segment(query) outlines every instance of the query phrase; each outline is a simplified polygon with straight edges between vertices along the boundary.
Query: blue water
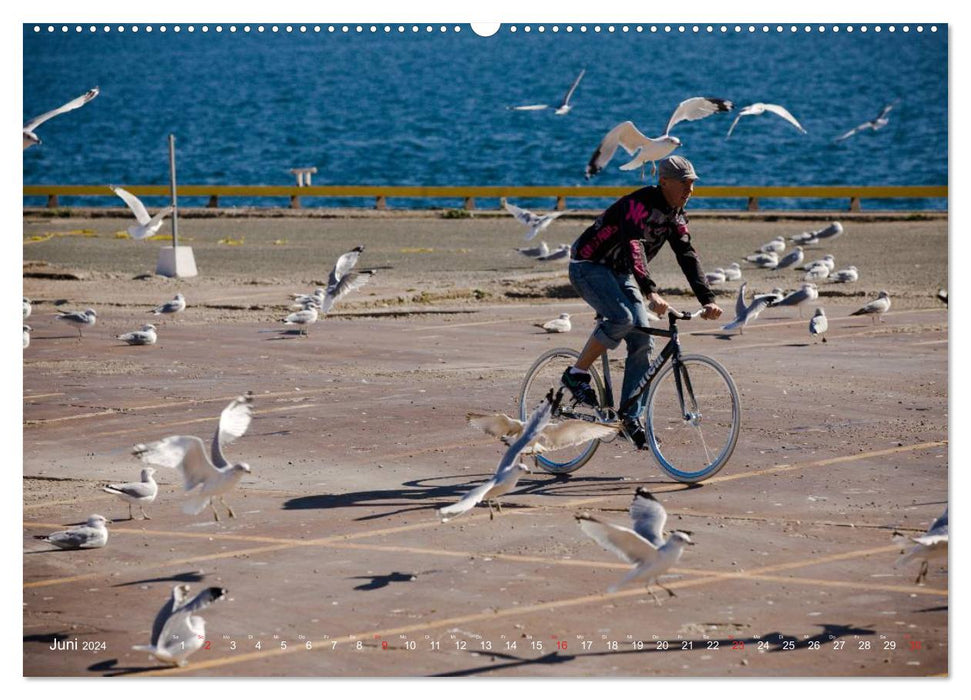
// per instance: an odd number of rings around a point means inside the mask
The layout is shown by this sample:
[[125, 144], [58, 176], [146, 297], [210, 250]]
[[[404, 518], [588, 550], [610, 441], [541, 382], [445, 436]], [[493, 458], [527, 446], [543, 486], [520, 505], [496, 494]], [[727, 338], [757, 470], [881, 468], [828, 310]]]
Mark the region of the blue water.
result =
[[[393, 32], [336, 33], [236, 32], [166, 31], [113, 31], [49, 32], [24, 25], [24, 120], [42, 113], [98, 85], [102, 94], [83, 108], [44, 123], [37, 131], [44, 143], [23, 152], [24, 184], [168, 184], [168, 134], [176, 134], [180, 184], [292, 184], [291, 167], [317, 166], [314, 185], [639, 185], [640, 173], [617, 170], [625, 155], [621, 150], [602, 173], [587, 183], [583, 169], [605, 132], [629, 118], [648, 136], [661, 135], [675, 106], [688, 96], [707, 95], [731, 99], [739, 108], [757, 101], [785, 105], [809, 133], [803, 135], [774, 114], [741, 118], [730, 140], [724, 139], [734, 114], [678, 124], [672, 131], [684, 144], [678, 152], [693, 161], [704, 185], [946, 185], [948, 181], [948, 115], [947, 26], [904, 31], [828, 31], [751, 33], [579, 32], [502, 31], [491, 38], [476, 37], [466, 24], [460, 32]], [[510, 111], [508, 106], [540, 102], [556, 105], [583, 67], [587, 71], [574, 96], [572, 113]], [[834, 137], [871, 118], [891, 100], [899, 100], [886, 127], [834, 143]], [[881, 201], [880, 206], [946, 208], [944, 200]], [[120, 200], [75, 197], [78, 204], [120, 206]], [[334, 200], [304, 200], [304, 206], [334, 206]], [[392, 205], [429, 206], [428, 201], [396, 202]], [[806, 199], [780, 206], [817, 206]], [[348, 200], [369, 207], [371, 200]]]

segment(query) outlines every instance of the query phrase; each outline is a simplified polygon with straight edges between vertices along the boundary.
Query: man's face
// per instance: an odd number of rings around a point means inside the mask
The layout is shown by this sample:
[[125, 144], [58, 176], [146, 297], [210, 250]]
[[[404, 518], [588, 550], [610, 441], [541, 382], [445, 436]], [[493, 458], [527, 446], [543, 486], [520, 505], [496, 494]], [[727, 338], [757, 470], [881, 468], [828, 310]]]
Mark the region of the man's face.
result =
[[659, 185], [663, 195], [669, 206], [676, 209], [683, 208], [692, 194], [694, 183], [693, 179], [680, 180], [665, 178], [660, 178]]

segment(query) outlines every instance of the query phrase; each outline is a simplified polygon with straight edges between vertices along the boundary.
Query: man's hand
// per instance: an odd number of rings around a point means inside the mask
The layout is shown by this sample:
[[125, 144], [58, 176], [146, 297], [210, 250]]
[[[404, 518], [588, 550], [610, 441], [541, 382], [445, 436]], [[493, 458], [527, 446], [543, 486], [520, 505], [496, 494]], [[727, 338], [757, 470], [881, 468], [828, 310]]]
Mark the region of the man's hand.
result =
[[651, 292], [647, 297], [648, 308], [653, 312], [659, 316], [663, 316], [668, 310], [670, 308], [668, 303], [655, 292]]
[[714, 320], [719, 318], [722, 314], [722, 310], [716, 303], [711, 303], [704, 306], [701, 315], [702, 318], [708, 320]]

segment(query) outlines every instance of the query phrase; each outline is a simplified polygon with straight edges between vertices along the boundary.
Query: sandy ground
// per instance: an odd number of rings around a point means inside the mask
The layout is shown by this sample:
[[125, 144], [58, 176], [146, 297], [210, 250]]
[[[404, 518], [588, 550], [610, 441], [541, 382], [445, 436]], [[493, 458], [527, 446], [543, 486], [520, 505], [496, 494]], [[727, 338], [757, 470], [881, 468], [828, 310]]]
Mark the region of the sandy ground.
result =
[[[24, 218], [24, 294], [34, 300], [31, 346], [24, 351], [24, 675], [31, 676], [173, 675], [206, 676], [929, 676], [949, 673], [947, 568], [933, 563], [925, 585], [915, 585], [916, 566], [893, 568], [900, 550], [890, 533], [919, 534], [941, 513], [948, 498], [948, 313], [934, 294], [947, 284], [947, 220], [842, 218], [846, 234], [806, 253], [861, 268], [859, 283], [820, 285], [820, 302], [831, 321], [827, 343], [809, 340], [808, 311], [768, 310], [740, 336], [721, 333], [715, 323], [693, 322], [682, 329], [684, 351], [713, 356], [729, 368], [742, 394], [742, 434], [730, 464], [698, 489], [665, 478], [651, 456], [614, 441], [567, 480], [539, 472], [525, 477], [493, 521], [485, 508], [441, 525], [434, 512], [491, 475], [502, 446], [465, 425], [466, 410], [515, 412], [521, 378], [537, 356], [553, 346], [579, 347], [592, 327], [592, 315], [569, 287], [564, 264], [533, 262], [513, 250], [523, 244], [521, 227], [507, 218], [376, 217], [372, 218], [182, 218], [180, 240], [194, 250], [199, 277], [171, 280], [152, 275], [161, 243], [118, 239], [126, 219]], [[227, 401], [248, 389], [256, 394], [254, 423], [228, 454], [254, 470], [228, 499], [238, 518], [183, 515], [177, 473], [160, 469], [161, 492], [147, 520], [127, 520], [127, 507], [98, 486], [138, 477], [131, 445], [181, 433], [209, 438]], [[573, 515], [586, 511], [620, 524], [638, 485], [654, 490], [670, 512], [669, 526], [692, 530], [695, 542], [664, 583], [678, 594], [657, 606], [642, 586], [605, 593], [627, 567], [580, 532]], [[204, 612], [208, 643], [183, 669], [166, 669], [130, 647], [147, 642], [155, 614], [176, 582], [227, 587], [231, 595]], [[280, 324], [288, 295], [323, 283], [337, 255], [360, 243], [367, 246], [359, 267], [377, 270], [373, 280], [300, 338]], [[775, 221], [696, 217], [691, 228], [707, 269], [725, 265], [774, 237], [822, 227], [831, 221]], [[115, 520], [106, 549], [56, 553], [34, 538], [97, 512]], [[186, 312], [160, 322], [156, 346], [128, 348], [113, 336], [157, 319], [147, 311], [180, 290], [189, 302]], [[663, 292], [681, 306], [693, 303], [671, 253], [664, 250], [651, 269]], [[795, 288], [801, 280], [795, 271], [767, 272], [742, 264], [750, 289]], [[92, 306], [99, 321], [81, 340], [53, 312]], [[848, 315], [884, 288], [894, 305], [881, 324]], [[549, 245], [571, 242], [591, 219], [572, 215], [554, 223], [545, 237]], [[532, 325], [565, 311], [575, 315], [571, 334], [549, 336]], [[730, 315], [737, 287], [727, 284], [718, 297]], [[54, 638], [79, 641], [79, 649], [50, 650]]]

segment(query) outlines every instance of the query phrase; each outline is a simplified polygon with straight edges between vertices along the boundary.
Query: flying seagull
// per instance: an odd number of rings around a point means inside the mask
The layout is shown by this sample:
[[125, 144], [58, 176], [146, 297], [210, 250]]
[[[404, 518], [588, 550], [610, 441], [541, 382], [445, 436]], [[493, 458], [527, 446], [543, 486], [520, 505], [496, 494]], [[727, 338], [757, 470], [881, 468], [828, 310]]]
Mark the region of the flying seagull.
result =
[[835, 139], [835, 142], [840, 142], [850, 137], [863, 130], [869, 129], [875, 131], [881, 129], [888, 124], [889, 120], [887, 116], [892, 109], [895, 103], [889, 103], [883, 107], [879, 114], [873, 119], [865, 122], [857, 126], [845, 133]]
[[536, 237], [540, 232], [544, 230], [557, 218], [563, 214], [563, 212], [554, 212], [540, 216], [528, 210], [516, 206], [503, 201], [504, 208], [520, 222], [529, 228], [524, 240], [529, 241]]
[[650, 588], [652, 580], [672, 597], [677, 595], [658, 581], [658, 577], [677, 563], [681, 556], [685, 545], [694, 544], [687, 532], [674, 530], [668, 538], [663, 537], [663, 528], [668, 516], [662, 504], [646, 489], [639, 487], [630, 508], [631, 528], [616, 525], [602, 521], [588, 514], [575, 516], [582, 530], [604, 548], [612, 552], [626, 562], [634, 566], [623, 579], [609, 588], [607, 592], [614, 592], [631, 580], [642, 578], [647, 580], [648, 589], [657, 604], [661, 603]]
[[133, 454], [148, 464], [170, 468], [176, 468], [182, 473], [187, 499], [183, 506], [183, 512], [190, 514], [198, 514], [208, 505], [212, 510], [215, 520], [220, 518], [212, 500], [217, 498], [227, 510], [230, 517], [235, 517], [235, 512], [223, 501], [223, 494], [228, 493], [251, 469], [247, 463], [230, 464], [223, 455], [223, 447], [241, 437], [247, 430], [252, 419], [252, 392], [233, 400], [222, 412], [211, 444], [212, 460], [207, 456], [203, 440], [194, 436], [174, 435], [152, 443], [134, 445]]
[[[587, 442], [594, 439], [605, 439], [618, 435], [619, 426], [613, 426], [576, 419], [570, 419], [554, 423], [548, 423], [528, 445], [523, 449], [522, 454], [535, 454], [562, 449]], [[510, 417], [504, 414], [488, 414], [469, 412], [466, 416], [469, 425], [501, 439], [507, 445], [519, 437], [522, 433], [526, 424], [522, 421]]]
[[352, 291], [359, 288], [368, 282], [373, 274], [374, 270], [364, 270], [357, 272], [352, 271], [365, 247], [361, 244], [339, 257], [329, 275], [328, 282], [319, 313], [325, 314], [329, 312], [335, 303]]
[[670, 135], [671, 129], [681, 121], [692, 121], [704, 118], [716, 113], [729, 111], [734, 107], [732, 102], [721, 98], [705, 97], [693, 97], [681, 102], [671, 116], [663, 135], [655, 139], [650, 138], [641, 133], [631, 121], [625, 121], [611, 129], [598, 146], [586, 167], [585, 176], [588, 180], [601, 171], [611, 159], [619, 146], [634, 158], [619, 168], [623, 171], [634, 170], [644, 165], [664, 158], [681, 145], [681, 141], [676, 137]]
[[760, 115], [767, 111], [775, 114], [786, 120], [797, 128], [801, 132], [805, 134], [805, 130], [790, 112], [783, 107], [779, 105], [764, 103], [755, 103], [746, 107], [739, 111], [726, 136], [726, 140], [730, 137], [736, 125], [741, 117], [751, 115]]
[[156, 234], [161, 227], [165, 216], [171, 214], [175, 209], [171, 206], [165, 207], [156, 213], [154, 217], [150, 216], [145, 206], [136, 196], [120, 187], [109, 185], [110, 189], [126, 203], [136, 218], [138, 224], [128, 227], [128, 234], [135, 240], [147, 239]]
[[201, 617], [192, 614], [225, 597], [229, 593], [225, 588], [211, 587], [204, 590], [188, 601], [190, 587], [185, 583], [174, 586], [170, 597], [158, 612], [154, 621], [149, 645], [136, 645], [131, 648], [137, 651], [145, 651], [161, 662], [181, 667], [187, 665], [187, 657], [205, 645], [205, 620]]
[[740, 285], [735, 307], [736, 318], [731, 322], [723, 326], [721, 330], [731, 330], [738, 329], [741, 335], [745, 326], [756, 318], [770, 303], [775, 298], [768, 295], [756, 296], [751, 303], [746, 302], [745, 293], [748, 284], [744, 282]]
[[40, 144], [41, 142], [34, 132], [36, 128], [46, 121], [60, 114], [77, 109], [98, 96], [99, 92], [99, 88], [95, 87], [83, 95], [55, 109], [33, 118], [26, 122], [23, 126], [23, 149], [25, 150], [31, 146]]
[[[909, 538], [915, 544], [895, 562], [895, 567], [903, 565], [915, 560], [921, 560], [921, 566], [915, 583], [919, 584], [925, 580], [930, 559], [943, 559], [947, 562], [949, 537], [948, 510], [946, 506], [944, 513], [934, 521], [926, 533], [920, 536]], [[894, 533], [901, 538], [898, 533]]]
[[[573, 108], [569, 103], [575, 90], [585, 73], [585, 69], [582, 69], [580, 73], [571, 86], [560, 103], [555, 109], [555, 115], [565, 115]], [[551, 106], [545, 104], [534, 104], [530, 105], [523, 105], [510, 108], [515, 111], [537, 111], [547, 109]]]

